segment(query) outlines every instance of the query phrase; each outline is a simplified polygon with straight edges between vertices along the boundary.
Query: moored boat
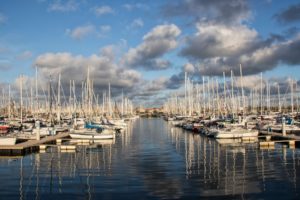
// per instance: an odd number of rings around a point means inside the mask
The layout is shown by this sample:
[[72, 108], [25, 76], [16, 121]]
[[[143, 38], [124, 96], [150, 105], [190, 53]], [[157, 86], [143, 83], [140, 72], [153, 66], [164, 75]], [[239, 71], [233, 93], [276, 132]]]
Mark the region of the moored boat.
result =
[[214, 135], [216, 139], [217, 138], [245, 138], [245, 137], [249, 138], [253, 137], [257, 137], [259, 133], [258, 130], [250, 130], [242, 128], [235, 128], [231, 129], [222, 129], [218, 130], [218, 132]]
[[0, 137], [0, 145], [15, 145], [16, 143], [16, 137]]

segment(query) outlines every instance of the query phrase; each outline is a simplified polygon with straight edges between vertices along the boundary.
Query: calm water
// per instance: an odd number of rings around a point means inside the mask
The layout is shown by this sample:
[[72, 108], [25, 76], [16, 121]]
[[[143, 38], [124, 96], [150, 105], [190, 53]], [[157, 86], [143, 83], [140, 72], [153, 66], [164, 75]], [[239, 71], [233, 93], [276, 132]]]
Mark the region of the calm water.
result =
[[255, 199], [259, 198], [268, 199], [274, 198], [287, 199], [299, 199], [300, 187], [300, 149], [295, 150], [279, 145], [272, 149], [261, 150], [257, 147], [257, 143], [238, 143], [234, 141], [219, 141], [190, 133], [173, 127], [161, 119], [140, 119], [130, 124], [127, 131], [117, 136], [114, 141], [78, 147], [77, 152], [59, 152], [56, 147], [50, 148], [44, 153], [39, 153], [17, 158], [0, 158], [0, 199], [52, 199], [57, 198], [74, 199], [187, 199], [200, 197], [224, 199]]

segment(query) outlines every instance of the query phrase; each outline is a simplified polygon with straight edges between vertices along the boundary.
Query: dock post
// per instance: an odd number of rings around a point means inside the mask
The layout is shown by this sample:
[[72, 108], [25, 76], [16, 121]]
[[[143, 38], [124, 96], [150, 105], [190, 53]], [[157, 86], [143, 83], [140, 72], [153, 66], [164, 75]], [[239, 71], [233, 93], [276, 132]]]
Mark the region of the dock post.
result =
[[40, 140], [40, 121], [36, 121], [35, 126], [36, 124], [36, 127], [38, 130], [36, 134], [36, 140]]
[[57, 145], [61, 145], [62, 143], [62, 139], [56, 139], [56, 143]]
[[286, 136], [285, 122], [285, 117], [283, 117], [282, 120], [282, 135], [285, 136]]

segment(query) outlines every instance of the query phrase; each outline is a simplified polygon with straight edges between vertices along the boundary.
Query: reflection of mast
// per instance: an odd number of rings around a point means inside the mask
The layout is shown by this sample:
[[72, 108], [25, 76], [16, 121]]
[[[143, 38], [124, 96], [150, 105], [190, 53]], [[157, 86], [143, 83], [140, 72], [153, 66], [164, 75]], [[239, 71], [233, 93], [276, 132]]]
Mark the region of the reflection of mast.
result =
[[185, 157], [186, 171], [186, 179], [188, 179], [188, 162], [187, 155], [188, 157], [187, 152], [187, 135], [186, 133], [184, 138], [185, 144]]
[[61, 170], [61, 151], [59, 151], [57, 152], [58, 164], [58, 172], [59, 186], [59, 191], [62, 192], [61, 190], [62, 186]]
[[243, 178], [242, 193], [242, 199], [244, 199], [245, 187], [245, 175], [246, 171], [245, 173], [246, 167], [246, 157], [247, 153], [243, 153]]
[[204, 139], [203, 141], [203, 152], [204, 164], [203, 162], [204, 168], [204, 175], [203, 173], [204, 177], [204, 183], [206, 183], [206, 143]]
[[261, 170], [262, 174], [263, 186], [263, 191], [265, 191], [265, 182], [264, 167], [264, 150], [261, 150], [261, 157], [262, 155], [261, 161], [261, 165], [262, 169]]
[[228, 176], [228, 162], [227, 151], [227, 147], [225, 150], [225, 178], [226, 176], [225, 181], [225, 195], [229, 194], [228, 193], [227, 188], [228, 182], [227, 184]]
[[295, 149], [292, 149], [293, 163], [293, 170], [294, 174], [293, 175], [294, 188], [296, 191], [297, 186], [296, 188], [297, 184], [296, 185], [297, 177], [296, 169], [295, 156]]
[[23, 198], [23, 156], [20, 160], [20, 181], [19, 186], [20, 184], [19, 188], [20, 200], [24, 199]]
[[39, 176], [40, 160], [40, 154], [36, 153], [38, 154], [35, 154], [35, 158], [36, 170], [36, 189], [35, 194], [36, 192], [36, 198], [34, 199], [39, 199]]
[[232, 152], [233, 162], [233, 167], [232, 165], [233, 170], [233, 174], [232, 179], [233, 177], [233, 188], [232, 192], [233, 196], [235, 193], [236, 179], [235, 174], [236, 176], [236, 170], [235, 172], [236, 164], [236, 152], [234, 152], [236, 151]]

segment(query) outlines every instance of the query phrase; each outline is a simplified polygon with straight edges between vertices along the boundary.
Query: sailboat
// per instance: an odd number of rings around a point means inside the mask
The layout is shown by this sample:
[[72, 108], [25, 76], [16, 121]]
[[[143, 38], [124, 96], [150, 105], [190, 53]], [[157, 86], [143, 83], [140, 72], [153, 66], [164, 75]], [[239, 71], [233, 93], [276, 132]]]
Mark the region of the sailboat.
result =
[[234, 138], [257, 137], [259, 133], [258, 130], [248, 129], [243, 128], [245, 127], [240, 127], [234, 126], [236, 127], [228, 127], [223, 129], [219, 129], [217, 133], [215, 134], [215, 138], [220, 138], [218, 139], [225, 138]]
[[16, 137], [15, 137], [4, 136], [0, 137], [0, 145], [15, 145], [16, 143]]

